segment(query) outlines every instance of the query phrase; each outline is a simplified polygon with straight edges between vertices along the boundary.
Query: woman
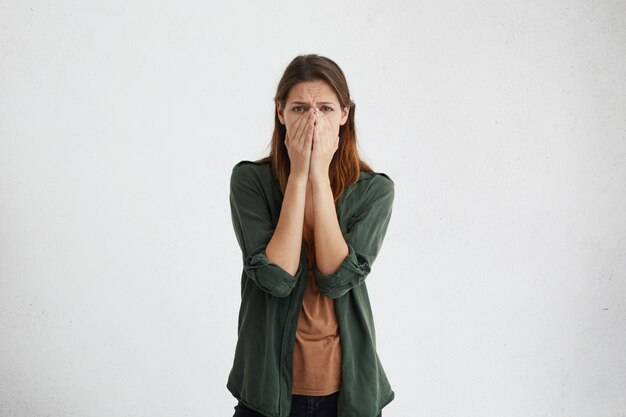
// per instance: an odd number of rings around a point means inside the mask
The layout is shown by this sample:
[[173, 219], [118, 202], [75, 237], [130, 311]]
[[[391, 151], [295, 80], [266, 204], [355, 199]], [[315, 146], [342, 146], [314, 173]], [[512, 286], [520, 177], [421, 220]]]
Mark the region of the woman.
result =
[[319, 416], [360, 417], [382, 417], [382, 408], [395, 398], [377, 353], [374, 323], [365, 280], [380, 249], [390, 220], [394, 195], [394, 183], [386, 174], [374, 171], [358, 156], [355, 128], [355, 104], [351, 99], [344, 74], [335, 62], [325, 57], [312, 54], [297, 57], [288, 65], [279, 83], [276, 96], [275, 127], [269, 156], [257, 161], [241, 161], [233, 167], [230, 183], [230, 201], [234, 230], [242, 252], [241, 301], [238, 323], [238, 338], [227, 387], [237, 400], [234, 417], [266, 416], [271, 417]]

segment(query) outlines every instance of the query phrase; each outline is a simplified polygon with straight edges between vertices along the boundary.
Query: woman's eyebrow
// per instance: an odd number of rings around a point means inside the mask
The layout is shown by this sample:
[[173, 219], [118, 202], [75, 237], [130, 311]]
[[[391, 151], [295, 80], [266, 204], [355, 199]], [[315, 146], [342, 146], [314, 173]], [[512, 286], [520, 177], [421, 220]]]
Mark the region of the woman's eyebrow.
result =
[[[293, 101], [289, 104], [302, 104], [306, 105], [310, 104], [308, 102], [298, 101]], [[336, 104], [333, 102], [323, 101], [325, 102], [319, 102], [316, 104]]]

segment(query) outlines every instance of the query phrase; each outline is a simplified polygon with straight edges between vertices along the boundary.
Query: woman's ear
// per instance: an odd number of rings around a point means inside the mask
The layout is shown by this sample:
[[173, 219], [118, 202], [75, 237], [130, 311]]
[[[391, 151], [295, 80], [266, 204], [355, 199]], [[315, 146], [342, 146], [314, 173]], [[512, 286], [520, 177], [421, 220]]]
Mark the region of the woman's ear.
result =
[[280, 101], [276, 101], [277, 111], [277, 113], [279, 120], [282, 125], [285, 125], [285, 121], [283, 112], [284, 110], [281, 105]]
[[340, 125], [344, 125], [346, 122], [349, 114], [350, 108], [351, 107], [344, 107], [342, 111], [342, 116], [341, 120]]

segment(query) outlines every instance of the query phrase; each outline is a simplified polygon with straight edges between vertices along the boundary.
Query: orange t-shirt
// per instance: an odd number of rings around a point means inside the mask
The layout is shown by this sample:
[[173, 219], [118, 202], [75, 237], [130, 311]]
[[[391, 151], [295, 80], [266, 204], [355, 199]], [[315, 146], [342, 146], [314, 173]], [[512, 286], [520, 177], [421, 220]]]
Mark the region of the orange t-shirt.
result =
[[315, 253], [312, 232], [305, 227], [303, 233], [307, 248], [308, 260], [308, 277], [296, 333], [293, 357], [293, 381], [292, 394], [319, 396], [329, 395], [335, 392], [339, 391], [341, 378], [341, 349], [339, 328], [335, 313], [334, 300], [320, 293], [313, 272], [314, 257]]

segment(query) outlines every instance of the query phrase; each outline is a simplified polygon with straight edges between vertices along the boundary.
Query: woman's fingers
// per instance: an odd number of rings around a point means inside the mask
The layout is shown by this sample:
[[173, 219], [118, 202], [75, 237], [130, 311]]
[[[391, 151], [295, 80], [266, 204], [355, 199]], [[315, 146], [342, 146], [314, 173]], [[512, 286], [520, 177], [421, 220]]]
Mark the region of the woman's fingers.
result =
[[307, 112], [300, 114], [296, 120], [291, 126], [289, 130], [291, 133], [290, 139], [291, 139], [289, 143], [293, 144], [297, 143], [297, 141], [301, 133], [302, 129], [306, 123], [307, 119]]
[[306, 124], [306, 120], [302, 115], [297, 119], [292, 128], [293, 136], [292, 135], [293, 143], [297, 144], [299, 140], [300, 135], [303, 128]]
[[313, 122], [311, 118], [307, 116], [307, 120], [304, 123], [300, 132], [298, 139], [298, 143], [301, 148], [302, 148], [306, 139], [306, 136], [308, 132], [312, 127], [313, 126]]
[[297, 132], [297, 137], [296, 141], [297, 141], [299, 146], [302, 147], [306, 138], [309, 129], [311, 129], [313, 124], [313, 116], [312, 112], [307, 112], [306, 116], [305, 114], [306, 119], [305, 123], [302, 123]]
[[324, 113], [318, 110], [317, 115], [317, 119], [316, 130], [318, 130], [319, 131], [318, 140], [324, 140], [327, 136], [328, 131], [329, 127], [329, 123]]
[[[296, 133], [298, 129], [302, 123], [306, 121], [306, 114], [304, 113], [302, 113], [294, 123], [292, 127], [292, 131]], [[297, 134], [293, 137], [296, 137], [297, 139]]]
[[309, 145], [312, 149], [316, 147], [319, 140], [318, 133], [319, 135], [319, 118], [316, 111], [314, 111], [313, 127], [310, 133], [310, 135], [307, 139], [311, 141]]
[[309, 129], [307, 133], [306, 138], [305, 145], [306, 149], [310, 150], [312, 145], [310, 144], [312, 143], [314, 134], [317, 130], [317, 129], [314, 123], [317, 121], [315, 121], [315, 117], [312, 113], [312, 117], [309, 125]]

